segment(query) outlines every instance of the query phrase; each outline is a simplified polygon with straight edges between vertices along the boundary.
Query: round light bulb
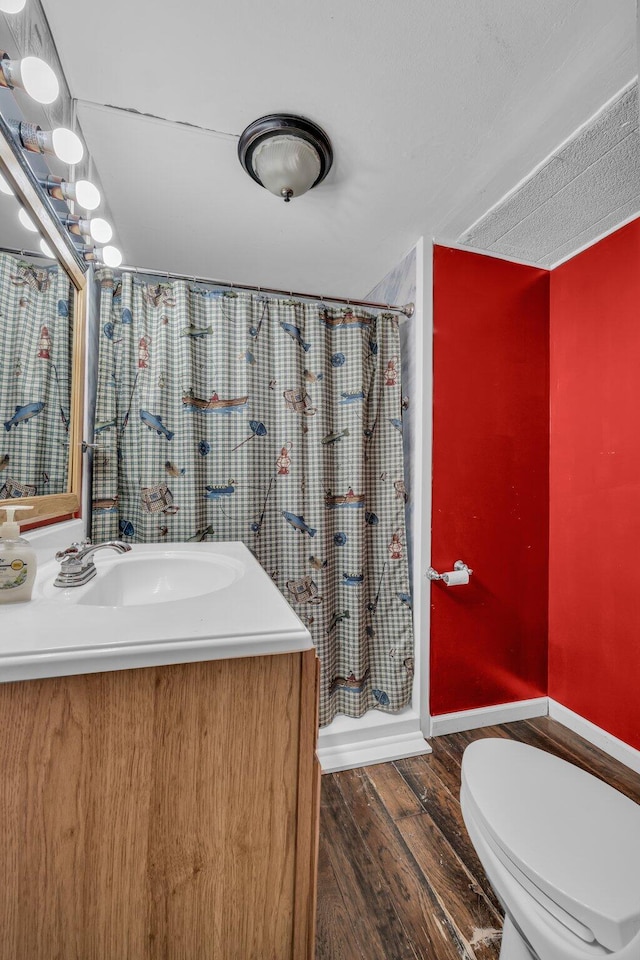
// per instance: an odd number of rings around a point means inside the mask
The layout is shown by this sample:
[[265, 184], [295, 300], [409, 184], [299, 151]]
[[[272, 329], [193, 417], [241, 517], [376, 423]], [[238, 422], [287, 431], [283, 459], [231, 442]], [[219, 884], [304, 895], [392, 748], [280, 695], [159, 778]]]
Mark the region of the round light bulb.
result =
[[4, 177], [0, 173], [0, 192], [8, 196], [12, 196], [15, 194], [9, 184]]
[[277, 196], [287, 199], [300, 196], [309, 190], [317, 180], [321, 171], [320, 157], [314, 147], [298, 137], [282, 135], [268, 138], [258, 145], [253, 155], [253, 167], [260, 181], [265, 188]]
[[56, 76], [51, 67], [39, 58], [29, 56], [20, 61], [20, 71], [21, 85], [27, 94], [37, 101], [43, 104], [53, 103], [59, 95], [59, 84]]
[[38, 232], [38, 227], [36, 226], [28, 215], [25, 209], [21, 207], [18, 214], [18, 218], [20, 222], [25, 228], [31, 232]]
[[90, 235], [94, 241], [101, 244], [108, 243], [111, 239], [113, 235], [113, 231], [109, 223], [105, 220], [101, 218], [94, 218], [90, 220]]
[[99, 190], [90, 182], [86, 180], [79, 180], [74, 183], [75, 191], [75, 197], [78, 204], [85, 209], [91, 211], [97, 208], [101, 202], [101, 196]]
[[104, 246], [101, 251], [102, 261], [106, 266], [116, 268], [121, 265], [123, 258], [121, 253], [115, 246]]
[[39, 245], [41, 250], [45, 257], [52, 259], [55, 259], [55, 255], [51, 248], [44, 239], [41, 239]]
[[52, 145], [56, 156], [64, 163], [72, 165], [80, 162], [84, 154], [84, 147], [79, 137], [71, 130], [64, 128], [55, 128], [51, 134]]
[[23, 10], [26, 4], [26, 0], [0, 0], [0, 11], [7, 13], [14, 14]]

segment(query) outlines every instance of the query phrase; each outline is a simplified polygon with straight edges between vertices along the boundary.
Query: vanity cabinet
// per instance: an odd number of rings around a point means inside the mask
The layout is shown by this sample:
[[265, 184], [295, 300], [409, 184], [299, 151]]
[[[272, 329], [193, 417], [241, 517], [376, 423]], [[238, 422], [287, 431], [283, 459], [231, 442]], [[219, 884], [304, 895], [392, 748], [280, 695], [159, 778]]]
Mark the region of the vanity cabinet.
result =
[[315, 752], [317, 725], [317, 661], [313, 650], [0, 683], [1, 859], [4, 891], [0, 900], [0, 960], [311, 960], [314, 952], [314, 913], [320, 777]]

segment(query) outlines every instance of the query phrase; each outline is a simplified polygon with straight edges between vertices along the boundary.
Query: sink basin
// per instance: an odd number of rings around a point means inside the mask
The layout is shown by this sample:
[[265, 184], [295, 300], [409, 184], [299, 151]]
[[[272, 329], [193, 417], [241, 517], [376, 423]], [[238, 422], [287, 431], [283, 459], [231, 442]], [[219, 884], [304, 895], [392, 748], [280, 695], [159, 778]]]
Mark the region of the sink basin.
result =
[[242, 542], [219, 542], [134, 543], [130, 552], [120, 555], [106, 549], [95, 554], [96, 576], [84, 586], [59, 588], [53, 584], [61, 565], [54, 559], [42, 561], [37, 571], [32, 602], [10, 604], [0, 616], [0, 682], [138, 668], [311, 650], [311, 636], [255, 557]]
[[120, 556], [98, 555], [96, 559], [97, 575], [86, 586], [69, 588], [52, 588], [46, 591], [51, 598], [62, 597], [83, 606], [114, 607], [130, 607], [161, 604], [198, 598], [222, 590], [242, 576], [244, 566], [230, 558], [198, 552], [160, 550], [151, 555], [131, 553]]

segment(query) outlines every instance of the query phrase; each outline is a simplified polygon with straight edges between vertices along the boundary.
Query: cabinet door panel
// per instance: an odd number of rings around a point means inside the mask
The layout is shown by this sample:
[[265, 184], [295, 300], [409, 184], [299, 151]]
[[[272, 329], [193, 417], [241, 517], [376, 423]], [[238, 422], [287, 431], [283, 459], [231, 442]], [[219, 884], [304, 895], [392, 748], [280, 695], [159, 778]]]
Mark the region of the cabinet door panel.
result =
[[0, 717], [7, 735], [0, 739], [0, 816], [0, 855], [6, 884], [0, 902], [0, 960], [114, 960], [208, 960], [282, 960], [291, 956], [297, 847], [301, 713], [301, 654], [294, 654], [133, 670], [0, 685]]

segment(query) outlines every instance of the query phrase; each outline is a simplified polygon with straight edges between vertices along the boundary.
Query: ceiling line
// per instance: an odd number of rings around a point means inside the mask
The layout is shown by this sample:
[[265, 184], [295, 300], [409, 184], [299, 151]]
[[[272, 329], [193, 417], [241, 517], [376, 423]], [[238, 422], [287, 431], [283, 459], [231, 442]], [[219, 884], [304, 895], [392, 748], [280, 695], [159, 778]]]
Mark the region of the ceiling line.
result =
[[74, 98], [73, 103], [91, 108], [115, 112], [172, 126], [185, 128], [208, 134], [214, 135], [219, 138], [237, 141], [241, 135], [217, 130], [199, 125], [186, 121], [173, 120], [157, 115], [140, 111], [135, 108], [106, 104], [82, 98]]

